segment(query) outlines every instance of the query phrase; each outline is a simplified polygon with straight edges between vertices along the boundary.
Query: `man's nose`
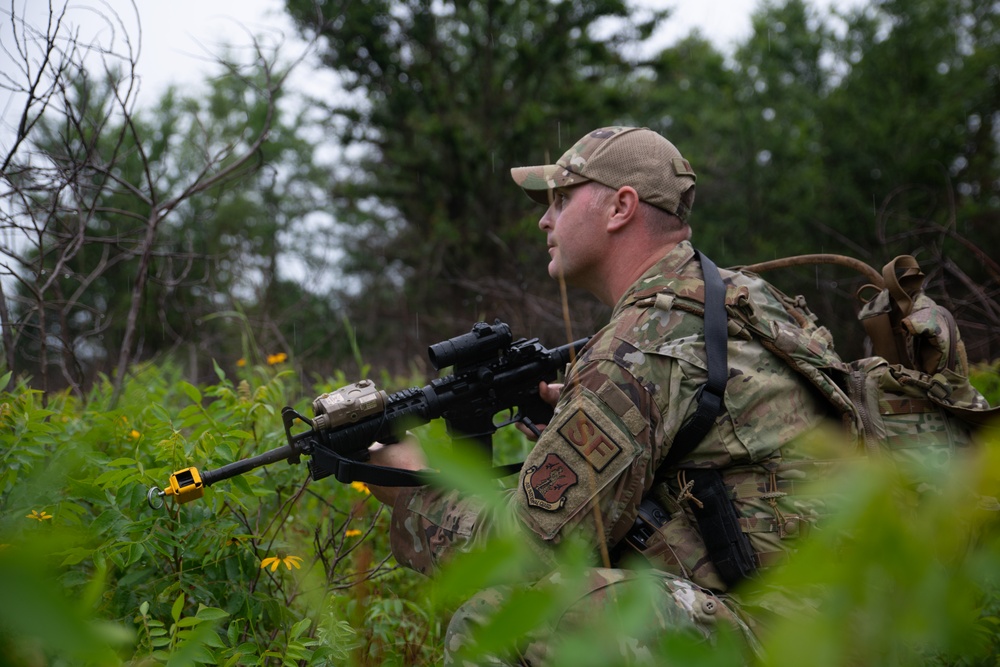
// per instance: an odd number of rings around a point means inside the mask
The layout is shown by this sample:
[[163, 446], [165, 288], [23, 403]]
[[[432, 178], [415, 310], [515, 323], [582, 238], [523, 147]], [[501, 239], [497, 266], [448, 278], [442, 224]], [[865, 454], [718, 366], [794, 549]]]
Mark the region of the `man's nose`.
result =
[[539, 228], [543, 231], [547, 231], [552, 229], [553, 225], [552, 206], [550, 205], [540, 219], [538, 223]]

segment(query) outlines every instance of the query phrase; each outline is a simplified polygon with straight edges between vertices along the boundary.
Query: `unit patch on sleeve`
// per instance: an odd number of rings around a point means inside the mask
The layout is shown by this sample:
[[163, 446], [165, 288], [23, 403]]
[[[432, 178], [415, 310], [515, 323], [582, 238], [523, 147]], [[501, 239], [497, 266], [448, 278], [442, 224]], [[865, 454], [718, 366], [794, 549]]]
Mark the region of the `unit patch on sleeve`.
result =
[[622, 451], [621, 446], [616, 443], [589, 417], [582, 410], [578, 410], [558, 430], [559, 434], [577, 450], [590, 464], [598, 472], [602, 472], [613, 459]]
[[540, 465], [530, 467], [522, 473], [523, 486], [528, 505], [551, 511], [556, 511], [562, 508], [566, 502], [565, 495], [569, 488], [576, 484], [578, 480], [576, 473], [556, 454], [550, 452]]

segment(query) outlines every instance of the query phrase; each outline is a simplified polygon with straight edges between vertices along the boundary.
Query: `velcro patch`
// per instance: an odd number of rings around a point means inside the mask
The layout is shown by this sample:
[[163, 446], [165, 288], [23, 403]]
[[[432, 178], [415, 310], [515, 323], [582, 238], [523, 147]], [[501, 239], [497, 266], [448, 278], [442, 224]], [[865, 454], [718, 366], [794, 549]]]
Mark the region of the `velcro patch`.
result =
[[607, 466], [622, 450], [592, 419], [581, 410], [577, 410], [557, 431], [598, 472], [602, 472]]
[[637, 436], [646, 428], [647, 424], [640, 411], [633, 403], [631, 399], [611, 380], [607, 380], [597, 392], [598, 396], [621, 418], [633, 436]]
[[676, 158], [676, 157], [671, 160], [674, 171], [677, 176], [690, 176], [694, 177], [695, 175], [689, 162], [682, 158]]
[[527, 468], [522, 475], [522, 483], [528, 505], [549, 511], [556, 511], [562, 508], [566, 503], [565, 493], [579, 480], [576, 474], [557, 454], [549, 453], [540, 465]]

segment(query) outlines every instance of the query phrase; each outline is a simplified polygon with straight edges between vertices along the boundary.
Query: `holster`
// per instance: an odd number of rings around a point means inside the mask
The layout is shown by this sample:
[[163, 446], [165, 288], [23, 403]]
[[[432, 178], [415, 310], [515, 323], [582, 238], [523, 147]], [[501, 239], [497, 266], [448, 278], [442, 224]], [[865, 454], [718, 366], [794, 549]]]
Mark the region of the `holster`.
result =
[[691, 501], [691, 507], [709, 555], [724, 582], [731, 587], [753, 574], [757, 568], [754, 553], [748, 537], [742, 530], [736, 510], [720, 471], [713, 469], [690, 469], [685, 471], [687, 479], [693, 481], [691, 495], [699, 502]]
[[[736, 510], [718, 470], [688, 470], [684, 473], [693, 483], [690, 495], [697, 499], [689, 501], [691, 515], [667, 494], [658, 499], [648, 495], [642, 502], [633, 526], [619, 545], [621, 555], [633, 551], [643, 556], [652, 567], [690, 579], [699, 586], [718, 591], [725, 591], [752, 574], [757, 566], [748, 536], [742, 531]], [[696, 523], [689, 520], [692, 513]]]

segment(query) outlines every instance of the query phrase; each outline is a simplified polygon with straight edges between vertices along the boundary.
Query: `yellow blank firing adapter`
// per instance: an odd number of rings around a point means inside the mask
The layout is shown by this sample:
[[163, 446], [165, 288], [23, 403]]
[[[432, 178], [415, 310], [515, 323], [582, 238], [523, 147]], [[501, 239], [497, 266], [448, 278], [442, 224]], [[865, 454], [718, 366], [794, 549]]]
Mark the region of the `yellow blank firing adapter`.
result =
[[[157, 508], [154, 502], [154, 496], [161, 498], [165, 496], [174, 496], [178, 503], [184, 503], [201, 498], [204, 494], [204, 484], [201, 476], [196, 467], [190, 467], [176, 472], [171, 475], [168, 488], [161, 490], [153, 486], [147, 495], [147, 500], [152, 507]], [[158, 505], [162, 506], [162, 500]]]

